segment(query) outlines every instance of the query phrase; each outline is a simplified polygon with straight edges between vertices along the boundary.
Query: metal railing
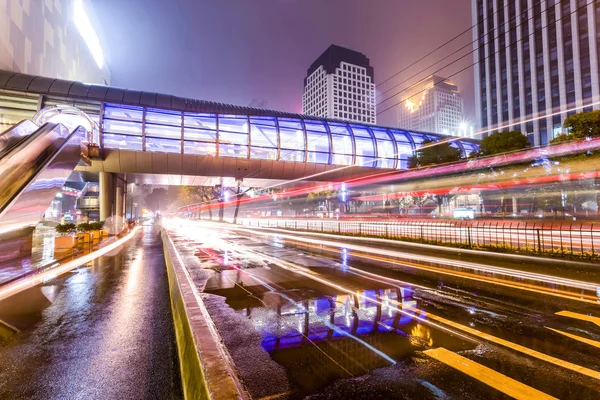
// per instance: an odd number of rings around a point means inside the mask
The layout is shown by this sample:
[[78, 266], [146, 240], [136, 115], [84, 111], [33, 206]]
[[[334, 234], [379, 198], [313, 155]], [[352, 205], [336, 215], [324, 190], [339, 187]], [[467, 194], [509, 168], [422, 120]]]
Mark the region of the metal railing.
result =
[[363, 221], [283, 219], [238, 219], [237, 223], [242, 225], [272, 228], [279, 228], [347, 235], [369, 236], [396, 239], [413, 239], [444, 244], [458, 244], [471, 248], [491, 246], [541, 253], [548, 252], [585, 256], [597, 256], [600, 244], [600, 224], [567, 222], [481, 221]]

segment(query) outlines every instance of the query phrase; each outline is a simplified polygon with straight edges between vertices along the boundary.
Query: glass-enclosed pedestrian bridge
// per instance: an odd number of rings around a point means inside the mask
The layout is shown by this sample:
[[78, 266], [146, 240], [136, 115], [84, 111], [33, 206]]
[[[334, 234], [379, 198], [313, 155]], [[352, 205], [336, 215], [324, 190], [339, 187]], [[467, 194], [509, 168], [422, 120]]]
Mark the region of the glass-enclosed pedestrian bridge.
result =
[[[55, 110], [54, 114], [60, 114], [61, 107], [76, 108], [89, 122], [90, 140], [105, 150], [128, 152], [163, 153], [222, 158], [303, 163], [336, 166], [352, 166], [368, 168], [407, 169], [409, 158], [424, 140], [438, 141], [447, 137], [442, 135], [314, 117], [284, 112], [237, 106], [166, 95], [0, 71], [0, 124], [1, 131], [25, 119], [30, 119], [46, 110]], [[451, 140], [451, 145], [461, 150], [465, 157], [478, 148], [477, 141], [472, 139]]]

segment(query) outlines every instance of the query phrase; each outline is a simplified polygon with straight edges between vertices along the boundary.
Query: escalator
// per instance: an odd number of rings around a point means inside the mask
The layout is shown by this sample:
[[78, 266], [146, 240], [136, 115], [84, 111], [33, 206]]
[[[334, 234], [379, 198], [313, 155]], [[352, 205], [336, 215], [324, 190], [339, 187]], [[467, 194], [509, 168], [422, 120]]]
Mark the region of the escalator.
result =
[[81, 146], [88, 136], [87, 130], [80, 126], [70, 132], [63, 124], [47, 123], [39, 127], [31, 121], [24, 121], [0, 134], [0, 262], [26, 255], [31, 251], [31, 234], [35, 226], [39, 222], [57, 194], [81, 159]]

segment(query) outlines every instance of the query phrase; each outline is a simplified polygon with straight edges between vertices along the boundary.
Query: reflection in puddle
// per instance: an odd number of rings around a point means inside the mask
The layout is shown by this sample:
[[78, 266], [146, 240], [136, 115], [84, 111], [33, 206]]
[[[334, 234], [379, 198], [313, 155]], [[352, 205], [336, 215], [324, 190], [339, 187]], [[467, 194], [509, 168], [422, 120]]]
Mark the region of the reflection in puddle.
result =
[[389, 367], [397, 361], [412, 356], [416, 350], [423, 350], [435, 344], [460, 350], [469, 346], [446, 334], [432, 330], [422, 323], [417, 323], [410, 317], [411, 311], [402, 312], [398, 310], [413, 310], [418, 307], [411, 288], [390, 288], [357, 291], [355, 295], [343, 294], [308, 299], [294, 302], [281, 293], [267, 292], [260, 295], [263, 306], [256, 307], [256, 302], [244, 308], [238, 309], [239, 313], [247, 317], [262, 336], [262, 347], [270, 354], [271, 358], [286, 368], [292, 380], [304, 394], [313, 393], [336, 379], [359, 376], [377, 368]]
[[418, 346], [419, 344], [423, 344], [430, 347], [433, 346], [433, 340], [431, 336], [431, 329], [423, 324], [418, 323], [411, 331], [411, 344]]

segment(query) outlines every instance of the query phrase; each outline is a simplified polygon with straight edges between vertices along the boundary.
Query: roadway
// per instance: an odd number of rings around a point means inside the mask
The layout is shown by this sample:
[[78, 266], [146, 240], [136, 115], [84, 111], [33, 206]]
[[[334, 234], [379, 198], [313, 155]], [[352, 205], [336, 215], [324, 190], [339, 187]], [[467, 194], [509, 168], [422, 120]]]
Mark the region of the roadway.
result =
[[85, 265], [57, 278], [52, 279], [0, 302], [0, 399], [169, 399], [182, 398], [181, 386], [166, 272], [161, 241], [156, 228], [146, 226], [125, 244]]
[[307, 233], [174, 219], [166, 222], [167, 229], [197, 287], [204, 291], [204, 301], [235, 364], [240, 378], [253, 398], [294, 399], [309, 395], [315, 399], [374, 398], [533, 398], [594, 399], [600, 397], [600, 334], [599, 279], [596, 273], [573, 273], [573, 277], [507, 267], [484, 257], [458, 260], [433, 251], [406, 251], [394, 246]]

